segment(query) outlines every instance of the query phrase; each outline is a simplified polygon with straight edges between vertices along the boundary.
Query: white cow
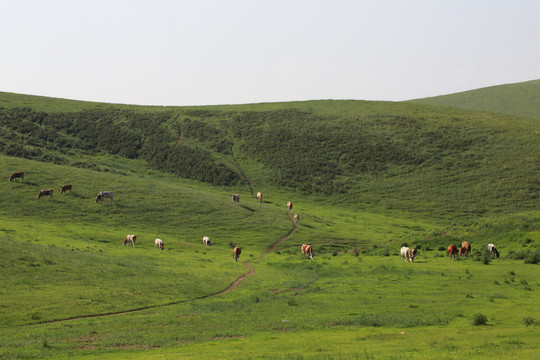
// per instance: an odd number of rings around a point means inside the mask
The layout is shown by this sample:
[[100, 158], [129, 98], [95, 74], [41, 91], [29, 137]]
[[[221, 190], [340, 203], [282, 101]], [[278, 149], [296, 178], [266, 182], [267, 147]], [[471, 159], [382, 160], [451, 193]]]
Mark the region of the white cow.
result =
[[496, 249], [495, 245], [490, 243], [490, 244], [487, 245], [487, 248], [491, 256], [492, 255], [496, 255], [494, 256], [498, 257], [500, 256], [498, 250]]
[[134, 246], [135, 248], [136, 239], [136, 235], [127, 235], [126, 238], [123, 243], [123, 246], [125, 246], [129, 243], [131, 243], [133, 248]]
[[401, 256], [403, 261], [408, 262], [412, 262], [411, 253], [410, 248], [403, 246], [401, 249]]
[[164, 243], [162, 239], [156, 238], [155, 241], [155, 247], [157, 248], [159, 247], [162, 251], [164, 247]]
[[208, 246], [211, 246], [210, 238], [206, 236], [203, 236], [203, 243]]
[[108, 199], [108, 202], [113, 202], [113, 192], [111, 191], [103, 191], [99, 193], [98, 194], [95, 199], [95, 202], [102, 201], [106, 198]]

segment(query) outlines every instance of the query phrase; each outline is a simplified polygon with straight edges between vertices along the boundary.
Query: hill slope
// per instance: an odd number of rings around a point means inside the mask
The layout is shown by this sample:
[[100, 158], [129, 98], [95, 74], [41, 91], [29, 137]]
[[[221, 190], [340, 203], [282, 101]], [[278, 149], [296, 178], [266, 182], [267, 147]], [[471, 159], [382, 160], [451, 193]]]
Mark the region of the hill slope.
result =
[[[191, 108], [155, 108], [110, 106], [64, 108], [63, 99], [54, 108], [9, 106], [0, 109], [0, 152], [0, 169], [0, 279], [0, 358], [81, 358], [234, 358], [395, 358], [395, 348], [410, 358], [533, 358], [536, 353], [534, 331], [539, 284], [540, 240], [538, 137], [537, 120], [506, 115], [409, 103], [326, 101]], [[469, 241], [474, 248], [471, 257], [450, 261], [444, 252], [448, 245]], [[405, 243], [420, 249], [415, 263], [403, 263], [398, 252]], [[92, 198], [101, 190], [115, 191], [115, 202], [96, 203]], [[284, 206], [290, 200], [301, 221], [294, 226]], [[314, 246], [315, 260], [300, 256], [301, 243]], [[35, 198], [41, 188], [55, 189], [54, 200]], [[495, 243], [502, 257], [491, 258], [484, 252], [488, 243]], [[121, 246], [126, 234], [138, 234], [135, 248]], [[7, 182], [10, 172], [23, 170], [25, 181]], [[73, 194], [56, 194], [63, 183], [73, 183]], [[240, 262], [234, 262], [231, 255], [235, 244], [243, 248]], [[255, 201], [251, 189], [264, 192], [264, 203]], [[165, 251], [154, 248], [155, 237], [165, 240]], [[203, 235], [211, 236], [213, 247], [202, 245]], [[229, 194], [240, 193], [240, 204], [234, 205]], [[242, 283], [231, 292], [222, 292], [243, 277]], [[476, 318], [489, 325], [471, 327]]]
[[450, 106], [459, 108], [497, 112], [540, 119], [540, 79], [526, 82], [488, 87], [479, 89], [452, 94], [413, 100], [411, 102], [422, 104], [428, 104], [446, 106]]
[[[246, 183], [241, 169], [248, 172], [254, 184], [260, 187], [275, 187], [318, 197], [325, 196], [327, 201], [363, 207], [374, 207], [420, 213], [441, 218], [464, 218], [536, 209], [540, 189], [540, 164], [536, 161], [540, 148], [540, 135], [536, 120], [505, 115], [421, 104], [355, 101], [323, 101], [186, 108], [155, 108], [110, 106], [74, 111], [69, 101], [59, 101], [54, 111], [42, 111], [43, 98], [32, 109], [15, 106], [29, 100], [23, 96], [19, 102], [10, 97], [10, 105], [0, 109], [0, 152], [7, 155], [92, 169], [99, 169], [99, 154], [144, 160], [150, 167], [175, 174], [180, 177], [222, 186], [239, 186]], [[106, 166], [109, 171], [119, 171], [113, 166]]]

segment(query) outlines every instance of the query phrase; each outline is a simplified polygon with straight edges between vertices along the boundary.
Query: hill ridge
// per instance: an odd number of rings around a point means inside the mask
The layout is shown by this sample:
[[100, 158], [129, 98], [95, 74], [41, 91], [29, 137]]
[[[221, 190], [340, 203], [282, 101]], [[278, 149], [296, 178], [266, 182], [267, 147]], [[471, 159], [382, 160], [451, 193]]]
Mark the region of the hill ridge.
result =
[[442, 106], [449, 106], [466, 109], [488, 111], [535, 118], [540, 119], [540, 79], [529, 81], [492, 86], [455, 93], [419, 99], [409, 100], [413, 103], [435, 105]]

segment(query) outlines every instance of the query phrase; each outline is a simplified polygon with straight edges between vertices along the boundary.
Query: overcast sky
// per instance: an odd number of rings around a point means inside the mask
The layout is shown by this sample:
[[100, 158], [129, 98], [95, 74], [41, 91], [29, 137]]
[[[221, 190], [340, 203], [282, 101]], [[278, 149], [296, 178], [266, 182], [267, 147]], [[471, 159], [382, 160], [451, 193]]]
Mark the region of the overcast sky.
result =
[[190, 105], [233, 104], [320, 99], [405, 100], [451, 93], [495, 85], [540, 79], [540, 1], [536, 0], [283, 0], [262, 1], [254, 0], [152, 0], [148, 1], [118, 0], [50, 0], [44, 1], [0, 0], [0, 91], [103, 102], [148, 105]]

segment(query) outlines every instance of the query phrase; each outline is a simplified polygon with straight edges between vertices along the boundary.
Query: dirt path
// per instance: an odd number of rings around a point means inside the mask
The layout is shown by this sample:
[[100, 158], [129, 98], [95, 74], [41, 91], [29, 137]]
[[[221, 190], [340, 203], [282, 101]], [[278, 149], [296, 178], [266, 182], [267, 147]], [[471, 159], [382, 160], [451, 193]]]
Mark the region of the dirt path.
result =
[[255, 273], [255, 272], [254, 268], [249, 265], [247, 261], [243, 261], [243, 266], [249, 269], [249, 272], [243, 275], [237, 279], [226, 289], [220, 292], [213, 295], [214, 296], [215, 296], [227, 293], [235, 288], [245, 279], [249, 277]]

